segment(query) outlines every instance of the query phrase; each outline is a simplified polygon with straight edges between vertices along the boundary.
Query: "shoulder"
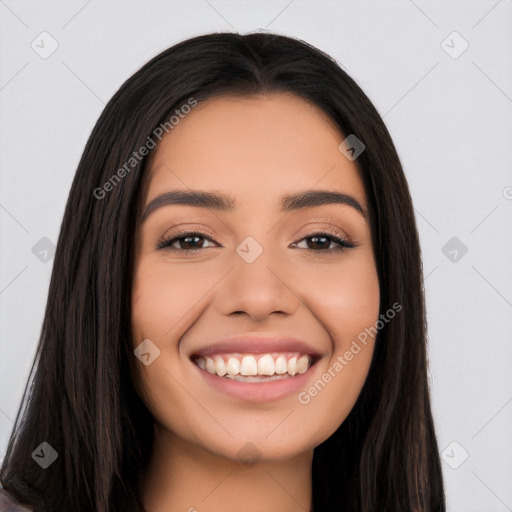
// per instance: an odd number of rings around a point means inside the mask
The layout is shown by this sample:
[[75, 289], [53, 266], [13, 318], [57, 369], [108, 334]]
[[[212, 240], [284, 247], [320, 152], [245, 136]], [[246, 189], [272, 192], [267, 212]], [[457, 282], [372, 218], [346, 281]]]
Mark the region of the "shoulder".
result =
[[20, 504], [17, 500], [0, 485], [0, 512], [32, 512], [32, 508], [25, 505]]

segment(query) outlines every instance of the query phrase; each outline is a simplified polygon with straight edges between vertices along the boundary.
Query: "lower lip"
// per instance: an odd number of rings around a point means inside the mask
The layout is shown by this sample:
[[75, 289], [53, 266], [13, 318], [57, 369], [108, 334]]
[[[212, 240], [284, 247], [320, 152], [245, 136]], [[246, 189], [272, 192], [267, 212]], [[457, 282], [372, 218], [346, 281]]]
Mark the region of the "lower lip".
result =
[[258, 402], [266, 402], [276, 400], [290, 395], [302, 388], [306, 386], [308, 380], [314, 370], [316, 363], [310, 366], [308, 370], [302, 374], [298, 374], [294, 376], [283, 379], [264, 382], [242, 382], [212, 374], [202, 369], [194, 363], [192, 363], [201, 374], [208, 384], [208, 385], [221, 392], [231, 396], [245, 401]]

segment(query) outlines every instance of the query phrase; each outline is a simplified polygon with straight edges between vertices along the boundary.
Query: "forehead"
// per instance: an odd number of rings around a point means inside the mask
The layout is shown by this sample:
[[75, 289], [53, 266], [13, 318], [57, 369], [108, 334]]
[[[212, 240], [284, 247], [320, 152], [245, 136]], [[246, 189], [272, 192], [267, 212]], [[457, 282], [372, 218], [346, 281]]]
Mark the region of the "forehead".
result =
[[337, 149], [345, 136], [327, 114], [318, 107], [294, 95], [283, 93], [276, 93], [269, 95], [235, 96], [209, 99], [198, 105], [166, 134], [152, 156], [150, 167], [150, 180], [147, 196], [148, 200], [171, 189], [198, 189], [221, 190], [240, 199], [237, 203], [270, 202], [283, 193], [321, 188], [349, 193], [362, 203], [366, 203], [364, 188], [356, 163], [349, 160]]

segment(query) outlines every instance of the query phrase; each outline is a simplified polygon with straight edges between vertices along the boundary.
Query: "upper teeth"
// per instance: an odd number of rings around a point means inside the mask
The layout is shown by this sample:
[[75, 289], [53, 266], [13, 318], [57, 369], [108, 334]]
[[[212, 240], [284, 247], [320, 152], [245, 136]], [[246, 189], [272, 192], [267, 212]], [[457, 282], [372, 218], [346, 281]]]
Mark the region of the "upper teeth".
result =
[[203, 356], [196, 359], [196, 362], [200, 368], [210, 373], [222, 376], [228, 375], [233, 376], [237, 375], [248, 376], [262, 375], [271, 376], [275, 374], [282, 375], [286, 373], [293, 376], [297, 373], [301, 374], [307, 371], [312, 361], [310, 355], [290, 354], [273, 354], [248, 355], [236, 354], [238, 355], [227, 355]]

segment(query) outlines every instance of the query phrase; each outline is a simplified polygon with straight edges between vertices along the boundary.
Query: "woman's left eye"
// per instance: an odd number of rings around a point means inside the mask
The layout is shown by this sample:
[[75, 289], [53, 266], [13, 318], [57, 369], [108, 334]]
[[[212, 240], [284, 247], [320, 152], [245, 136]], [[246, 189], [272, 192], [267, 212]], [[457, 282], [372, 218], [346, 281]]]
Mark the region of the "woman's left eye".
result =
[[345, 250], [351, 248], [355, 247], [355, 244], [346, 239], [342, 238], [326, 233], [315, 233], [310, 235], [309, 235], [300, 240], [301, 243], [304, 240], [314, 240], [313, 244], [318, 245], [318, 244], [330, 246], [331, 243], [335, 242], [339, 246], [332, 248], [321, 248], [320, 250], [316, 250], [309, 247], [305, 248], [314, 252], [331, 253], [340, 252]]
[[[196, 245], [198, 240], [206, 240], [216, 245], [212, 246], [219, 246], [211, 237], [199, 232], [187, 232], [171, 238], [165, 238], [157, 244], [158, 249], [169, 249], [174, 251], [195, 252], [204, 248], [204, 241], [200, 246]], [[344, 250], [355, 247], [355, 244], [346, 239], [342, 238], [326, 233], [314, 233], [303, 238], [298, 242], [306, 241], [307, 245], [325, 246], [319, 248], [305, 247], [305, 249], [314, 252], [327, 253], [325, 254], [344, 251]], [[336, 243], [338, 247], [330, 248], [332, 243]], [[182, 245], [182, 247], [174, 247], [176, 243]], [[308, 244], [307, 240], [311, 240], [313, 244]], [[189, 246], [184, 248], [183, 245]]]

